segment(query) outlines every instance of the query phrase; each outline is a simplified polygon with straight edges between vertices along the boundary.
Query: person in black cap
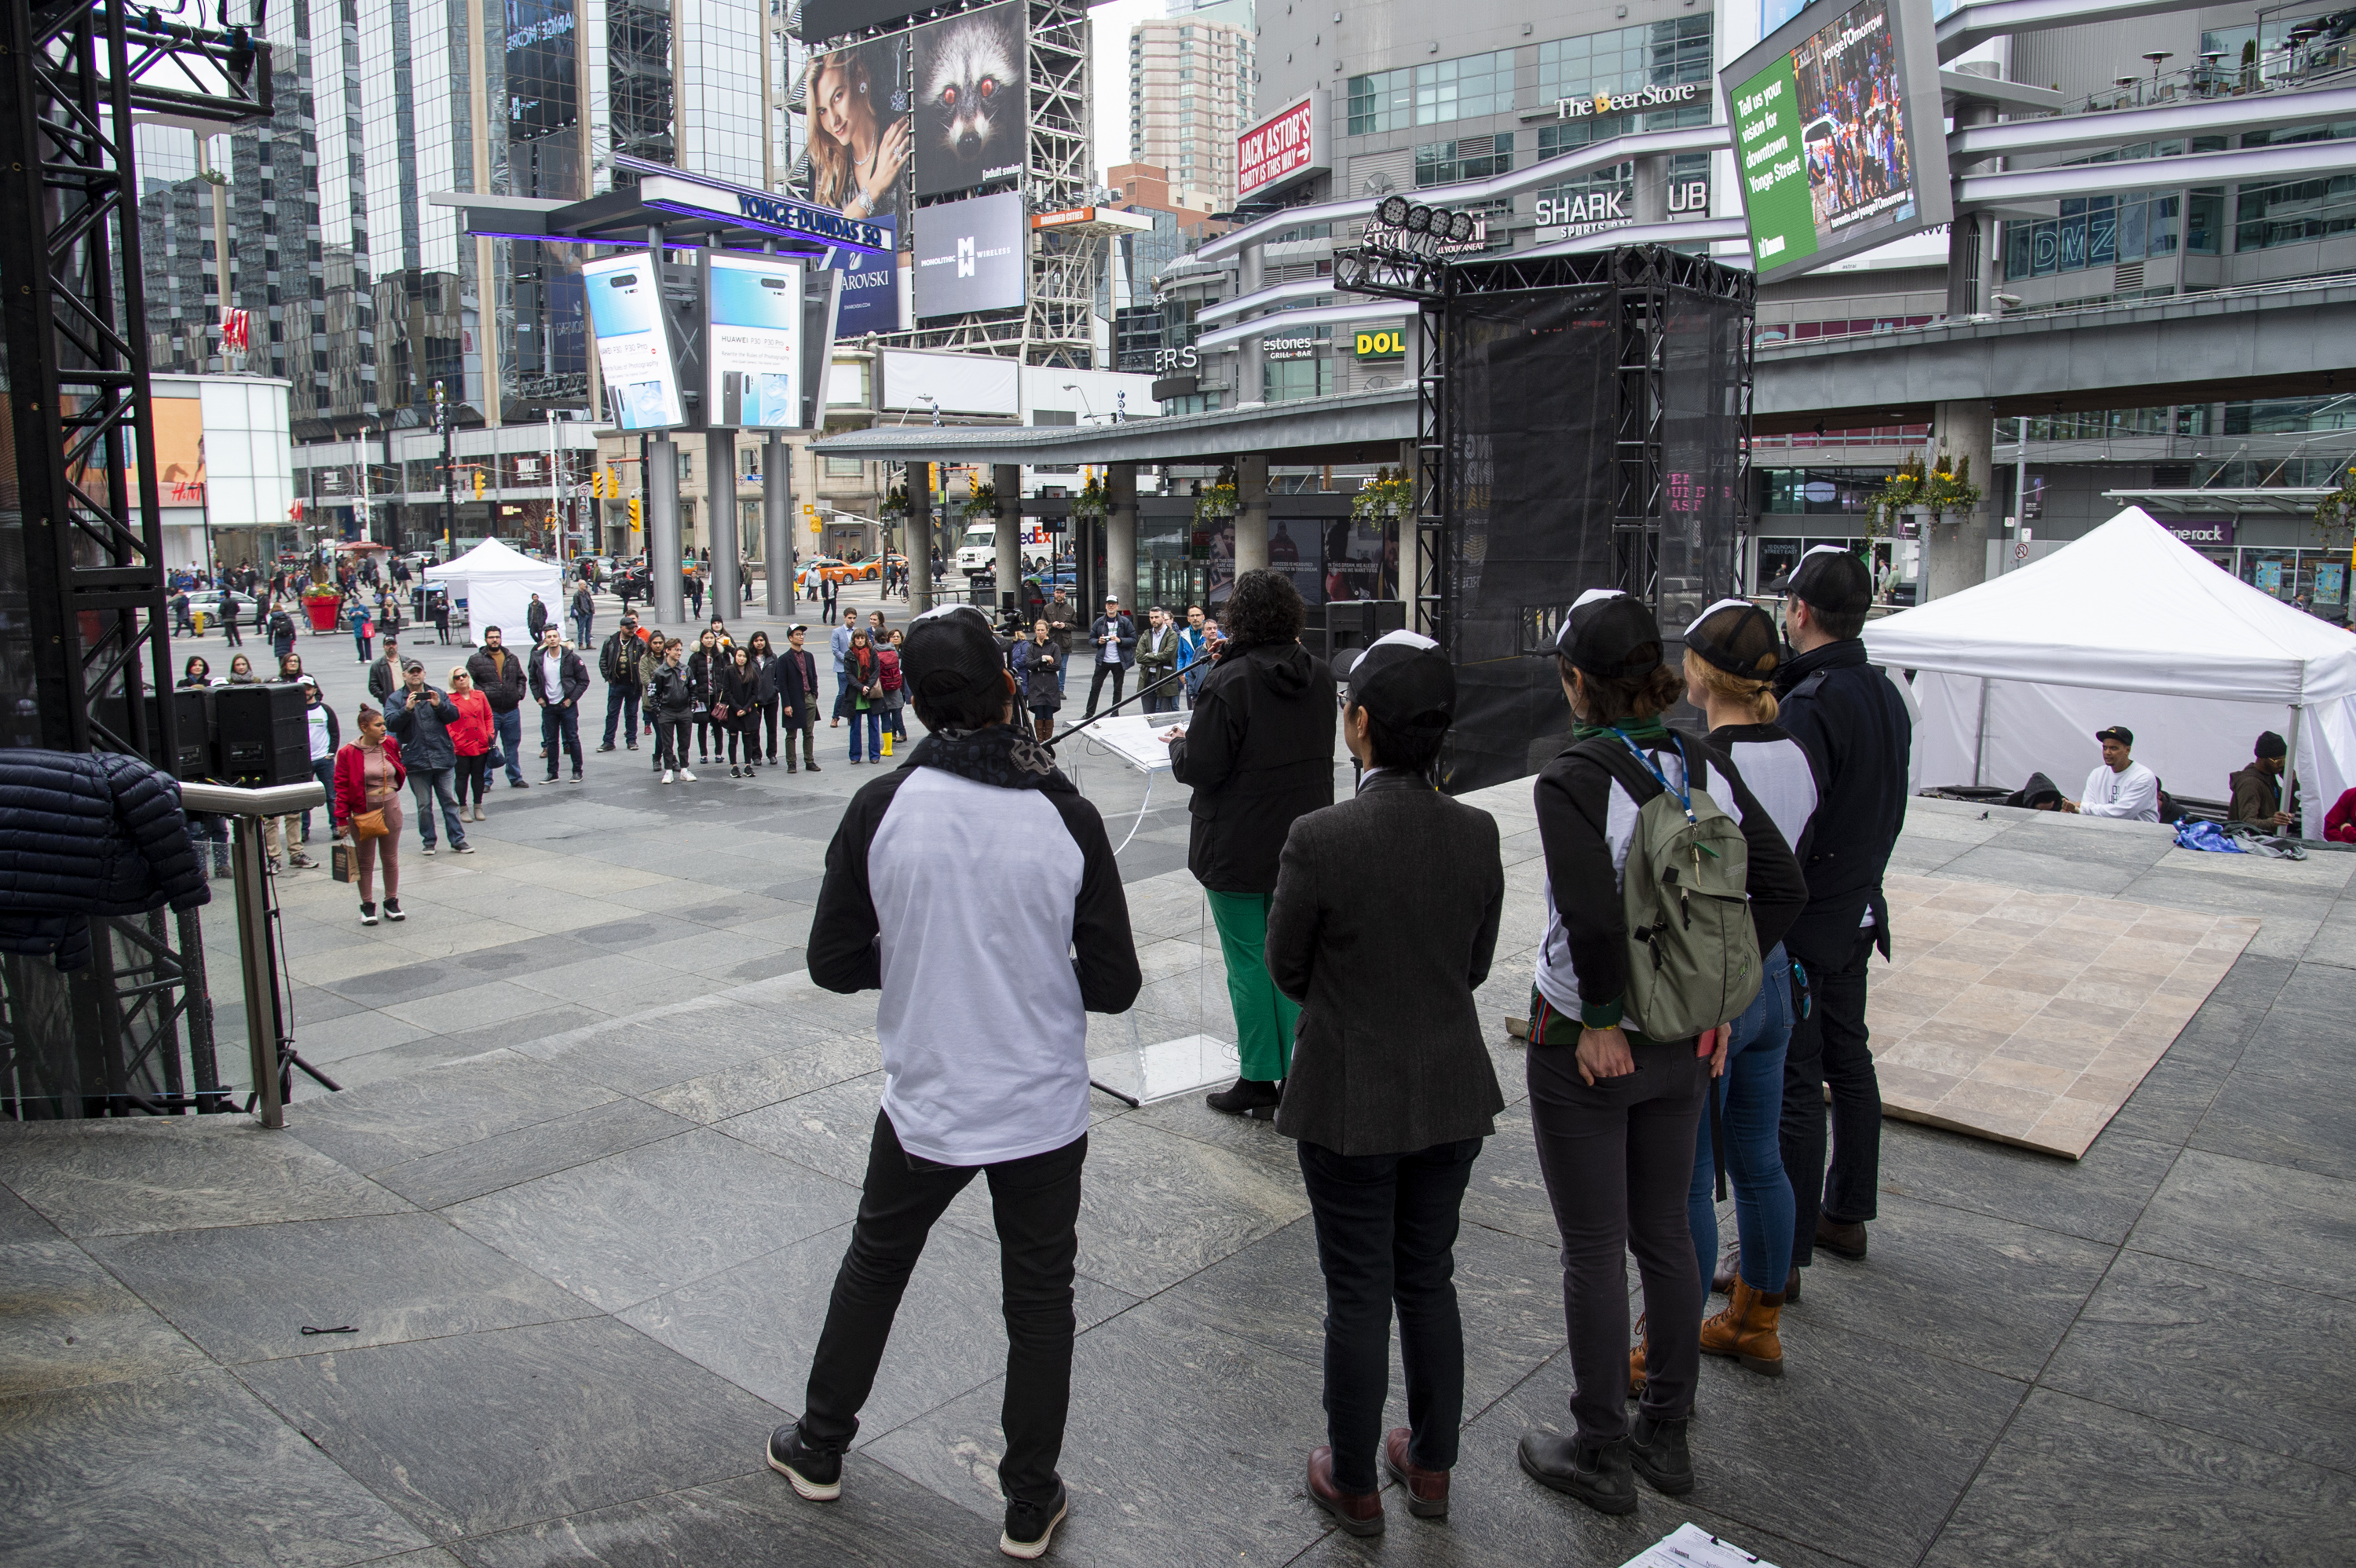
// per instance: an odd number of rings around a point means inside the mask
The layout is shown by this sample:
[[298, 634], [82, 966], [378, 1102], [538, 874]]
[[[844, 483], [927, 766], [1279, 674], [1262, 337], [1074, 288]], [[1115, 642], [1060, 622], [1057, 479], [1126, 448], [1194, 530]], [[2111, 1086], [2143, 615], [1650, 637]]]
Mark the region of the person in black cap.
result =
[[2250, 823], [2276, 831], [2294, 825], [2295, 814], [2285, 809], [2280, 780], [2285, 771], [2287, 748], [2284, 737], [2269, 730], [2257, 737], [2252, 763], [2229, 777], [2229, 823]]
[[816, 1349], [802, 1415], [772, 1433], [766, 1459], [808, 1500], [832, 1500], [910, 1274], [933, 1224], [978, 1173], [987, 1175], [1001, 1245], [1009, 1350], [1001, 1417], [1006, 1450], [998, 1471], [1008, 1502], [1001, 1552], [1025, 1560], [1044, 1554], [1069, 1503], [1057, 1470], [1069, 1398], [1077, 1214], [1088, 1117], [1087, 1012], [1119, 1013], [1132, 1005], [1141, 981], [1118, 867], [1098, 814], [1013, 720], [1013, 688], [987, 620], [972, 606], [948, 606], [916, 617], [905, 637], [907, 685], [927, 734], [901, 766], [857, 791], [831, 843], [807, 952], [811, 979], [838, 993], [881, 990], [877, 1021], [885, 1080], [861, 1203]]
[[[1862, 1259], [1867, 1248], [1866, 1223], [1875, 1218], [1881, 1107], [1866, 1022], [1867, 962], [1873, 948], [1890, 954], [1890, 918], [1880, 884], [1904, 816], [1912, 731], [1904, 700], [1886, 673], [1869, 664], [1859, 635], [1872, 601], [1872, 583], [1863, 561], [1838, 547], [1819, 546], [1806, 552], [1794, 576], [1787, 620], [1793, 653], [1774, 672], [1780, 726], [1809, 752], [1825, 789], [1804, 866], [1809, 901], [1785, 939], [1811, 997], [1795, 1024], [1786, 1056], [1781, 1142], [1794, 1198], [1794, 1268], [1809, 1265], [1818, 1242], [1845, 1258]], [[1827, 1171], [1825, 1087], [1832, 1090], [1830, 1168]]]
[[[1558, 637], [1558, 671], [1573, 718], [1573, 743], [1544, 768], [1533, 790], [1547, 871], [1547, 923], [1535, 976], [1526, 1070], [1537, 1149], [1561, 1237], [1575, 1434], [1526, 1433], [1519, 1442], [1519, 1465], [1532, 1478], [1611, 1514], [1635, 1510], [1634, 1473], [1671, 1495], [1695, 1485], [1685, 1436], [1697, 1373], [1704, 1283], [1697, 1274], [1687, 1205], [1705, 1087], [1723, 1060], [1725, 1027], [1681, 1039], [1653, 1039], [1623, 1023], [1630, 977], [1623, 880], [1640, 810], [1669, 789], [1736, 819], [1747, 851], [1746, 892], [1762, 962], [1805, 900], [1801, 874], [1779, 830], [1720, 750], [1674, 735], [1660, 720], [1684, 685], [1666, 665], [1654, 613], [1635, 598], [1599, 589], [1580, 598]], [[1633, 1426], [1622, 1404], [1631, 1385], [1624, 1254], [1637, 1258], [1649, 1328], [1645, 1381]]]
[[[1341, 728], [1345, 744], [1365, 769], [1355, 798], [1299, 816], [1284, 843], [1267, 927], [1265, 964], [1278, 988], [1303, 1009], [1276, 1130], [1296, 1140], [1326, 1285], [1324, 1400], [1329, 1442], [1308, 1456], [1308, 1496], [1353, 1535], [1382, 1531], [1381, 1473], [1398, 1480], [1413, 1515], [1445, 1518], [1464, 1399], [1462, 1330], [1453, 1283], [1452, 1248], [1472, 1167], [1503, 1103], [1472, 996], [1487, 976], [1497, 936], [1505, 884], [1494, 817], [1440, 795], [1430, 779], [1455, 707], [1454, 670], [1432, 640], [1398, 630], [1374, 643], [1351, 668]], [[1397, 1302], [1410, 1424], [1382, 1435], [1392, 1303]]]
[[2115, 725], [2094, 732], [2102, 750], [2103, 763], [2091, 772], [2081, 798], [2063, 802], [2062, 809], [2067, 813], [2158, 823], [2160, 781], [2151, 769], [2132, 760], [2133, 731]]

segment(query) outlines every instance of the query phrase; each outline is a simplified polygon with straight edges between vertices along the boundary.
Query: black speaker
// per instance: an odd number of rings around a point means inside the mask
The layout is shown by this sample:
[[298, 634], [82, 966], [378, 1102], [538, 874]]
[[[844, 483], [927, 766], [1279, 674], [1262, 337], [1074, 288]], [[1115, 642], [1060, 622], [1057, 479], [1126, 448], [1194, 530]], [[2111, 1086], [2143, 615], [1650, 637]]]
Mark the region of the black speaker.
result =
[[169, 695], [174, 708], [176, 751], [173, 765], [174, 775], [184, 781], [201, 781], [212, 774], [215, 748], [209, 688], [174, 689]]
[[214, 722], [216, 774], [227, 783], [244, 787], [267, 787], [311, 781], [308, 728], [303, 688], [289, 684], [222, 686], [211, 691]]

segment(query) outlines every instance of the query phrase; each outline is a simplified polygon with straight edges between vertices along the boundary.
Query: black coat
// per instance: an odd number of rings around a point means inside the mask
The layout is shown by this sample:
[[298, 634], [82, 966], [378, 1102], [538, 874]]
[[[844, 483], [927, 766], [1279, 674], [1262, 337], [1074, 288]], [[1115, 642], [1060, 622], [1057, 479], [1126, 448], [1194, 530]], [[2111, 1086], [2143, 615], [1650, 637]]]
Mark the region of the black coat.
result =
[[797, 651], [788, 646], [771, 665], [771, 678], [785, 705], [785, 712], [791, 722], [814, 723], [819, 717], [819, 686], [814, 656], [807, 649]]
[[531, 695], [544, 705], [577, 700], [588, 690], [589, 677], [586, 665], [576, 650], [566, 647], [561, 649], [558, 676], [560, 689], [555, 692], [546, 691], [542, 660], [544, 650], [536, 650], [528, 656], [528, 680]]
[[1336, 711], [1331, 667], [1296, 643], [1231, 648], [1203, 683], [1185, 736], [1171, 744], [1173, 777], [1194, 789], [1188, 868], [1205, 887], [1218, 891], [1269, 893], [1276, 888], [1280, 851], [1295, 818], [1333, 804]]
[[1494, 1133], [1494, 1116], [1505, 1105], [1472, 995], [1487, 977], [1499, 930], [1504, 886], [1497, 823], [1489, 814], [1450, 799], [1413, 774], [1378, 771], [1354, 799], [1301, 816], [1290, 828], [1268, 921], [1265, 962], [1278, 988], [1303, 1005], [1277, 1131], [1350, 1157], [1406, 1153]]
[[685, 722], [692, 719], [696, 690], [683, 660], [679, 666], [666, 664], [650, 683], [647, 699], [652, 706], [658, 718], [668, 722]]
[[1869, 663], [1862, 641], [1848, 639], [1797, 656], [1778, 670], [1775, 684], [1781, 706], [1777, 723], [1812, 754], [1824, 787], [1804, 866], [1809, 901], [1784, 938], [1794, 955], [1831, 962], [1847, 958], [1866, 910], [1874, 911], [1876, 943], [1887, 955], [1890, 923], [1881, 888], [1885, 869], [1904, 820], [1912, 720], [1890, 675]]
[[511, 712], [519, 707], [527, 693], [527, 677], [523, 665], [524, 655], [513, 648], [501, 646], [504, 677], [496, 670], [487, 651], [479, 649], [467, 659], [466, 667], [477, 688], [484, 693], [495, 713]]
[[750, 664], [741, 671], [732, 659], [721, 667], [718, 683], [718, 699], [730, 710], [725, 723], [743, 729], [756, 718], [761, 701], [759, 670]]
[[184, 911], [208, 902], [210, 891], [202, 863], [188, 838], [178, 785], [169, 775], [137, 759], [113, 752], [70, 753], [27, 749], [0, 751], [0, 951], [54, 955], [57, 968], [72, 971], [90, 963], [90, 915], [128, 915], [169, 905]]
[[527, 622], [533, 644], [538, 644], [550, 619], [549, 610], [535, 595], [528, 608]]

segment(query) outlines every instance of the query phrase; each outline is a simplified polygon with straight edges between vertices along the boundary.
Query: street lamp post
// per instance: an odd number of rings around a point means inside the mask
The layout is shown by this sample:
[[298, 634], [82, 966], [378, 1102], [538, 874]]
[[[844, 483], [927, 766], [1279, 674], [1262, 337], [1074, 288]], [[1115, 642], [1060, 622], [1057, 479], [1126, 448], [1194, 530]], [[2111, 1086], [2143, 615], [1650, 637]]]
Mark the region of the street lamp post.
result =
[[451, 421], [444, 382], [438, 379], [434, 384], [435, 414], [442, 436], [442, 468], [444, 475], [444, 560], [455, 558], [455, 485]]

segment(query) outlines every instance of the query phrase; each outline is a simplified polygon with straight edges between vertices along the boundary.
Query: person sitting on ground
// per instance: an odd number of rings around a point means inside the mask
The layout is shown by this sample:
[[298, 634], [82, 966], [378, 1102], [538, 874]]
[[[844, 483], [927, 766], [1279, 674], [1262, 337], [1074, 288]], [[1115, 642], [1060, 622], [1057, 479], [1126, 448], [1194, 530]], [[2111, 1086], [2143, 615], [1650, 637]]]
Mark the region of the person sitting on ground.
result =
[[2102, 747], [2103, 763], [2091, 773], [2080, 800], [2063, 802], [2062, 809], [2068, 813], [2155, 823], [2158, 821], [2159, 780], [2150, 769], [2132, 761], [2133, 731], [2115, 725], [2094, 732]]
[[2324, 837], [2329, 842], [2356, 844], [2356, 787], [2344, 792], [2327, 815]]
[[2281, 779], [2285, 772], [2287, 748], [2284, 737], [2268, 730], [2256, 739], [2253, 763], [2230, 775], [2228, 824], [2250, 824], [2276, 831], [2294, 825], [2294, 815], [2285, 808]]
[[1088, 1125], [1087, 1013], [1127, 1011], [1142, 984], [1119, 869], [1099, 814], [1015, 723], [1015, 693], [986, 618], [971, 606], [947, 606], [916, 618], [906, 640], [908, 686], [927, 734], [904, 766], [874, 778], [855, 794], [826, 853], [826, 872], [807, 947], [810, 979], [839, 994], [880, 991], [876, 1026], [885, 1076], [859, 1210], [814, 1354], [802, 1415], [771, 1434], [766, 1458], [806, 1500], [833, 1500], [903, 1295], [932, 1226], [979, 1173], [987, 1176], [1001, 1241], [1008, 1362], [1002, 1391], [1001, 1484], [1008, 1501], [1000, 1551], [1024, 1561], [1044, 1554], [1070, 1499], [1057, 1470], [1069, 1401], [1076, 1227]]
[[[1472, 1166], [1504, 1104], [1474, 999], [1494, 958], [1505, 891], [1496, 819], [1438, 793], [1430, 779], [1457, 701], [1454, 670], [1433, 640], [1397, 630], [1370, 646], [1351, 670], [1341, 727], [1347, 749], [1366, 769], [1355, 798], [1298, 817], [1285, 840], [1266, 926], [1266, 965], [1278, 988], [1303, 1009], [1276, 1131], [1295, 1140], [1325, 1281], [1324, 1402], [1328, 1443], [1309, 1454], [1305, 1487], [1310, 1499], [1353, 1536], [1382, 1533], [1381, 1473], [1398, 1480], [1412, 1515], [1445, 1519], [1464, 1402], [1463, 1333], [1453, 1278], [1453, 1245]], [[1393, 1301], [1397, 1303], [1410, 1424], [1382, 1434]]]

